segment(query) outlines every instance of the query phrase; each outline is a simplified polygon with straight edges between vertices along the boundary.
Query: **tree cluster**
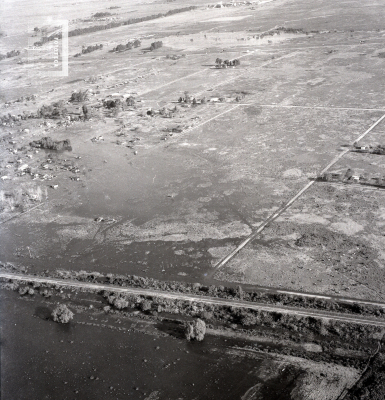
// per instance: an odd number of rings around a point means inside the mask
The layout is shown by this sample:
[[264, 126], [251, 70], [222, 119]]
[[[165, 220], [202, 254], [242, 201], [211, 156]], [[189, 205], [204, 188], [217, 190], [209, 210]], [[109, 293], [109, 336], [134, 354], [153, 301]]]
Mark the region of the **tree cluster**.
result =
[[166, 59], [177, 60], [181, 58], [185, 58], [186, 56], [185, 54], [179, 55], [180, 54], [176, 55], [171, 55], [167, 54], [166, 57]]
[[[68, 32], [69, 37], [77, 36], [103, 30], [107, 30], [126, 25], [129, 25], [151, 20], [164, 17], [178, 13], [189, 11], [197, 8], [195, 5], [187, 7], [171, 10], [165, 13], [161, 13], [143, 17], [133, 18], [123, 21], [113, 21], [105, 25], [96, 25], [88, 27], [82, 28], [78, 28]], [[56, 39], [61, 39], [62, 35], [61, 33], [48, 36], [44, 36], [40, 41], [34, 43], [35, 46], [42, 46], [43, 44]]]
[[151, 43], [150, 50], [152, 51], [159, 48], [163, 46], [163, 42], [161, 41], [158, 41]]
[[206, 97], [204, 97], [200, 99], [198, 99], [190, 95], [189, 94], [186, 90], [184, 93], [184, 97], [179, 97], [178, 102], [181, 103], [191, 104], [196, 105], [200, 103], [201, 104], [205, 104], [206, 102]]
[[82, 53], [78, 53], [73, 57], [77, 57], [81, 55], [81, 54], [85, 54], [90, 53], [96, 50], [102, 50], [103, 48], [103, 44], [97, 44], [93, 46], [91, 45], [87, 47], [83, 46], [82, 51]]
[[118, 108], [122, 105], [122, 103], [120, 99], [108, 99], [110, 100], [105, 100], [103, 101], [103, 105], [104, 107], [109, 109]]
[[14, 57], [20, 55], [20, 51], [18, 50], [13, 50], [9, 52], [8, 52], [5, 54], [0, 54], [0, 61], [4, 59]]
[[112, 52], [120, 52], [128, 50], [131, 50], [132, 48], [136, 48], [140, 46], [141, 46], [141, 41], [137, 39], [133, 42], [130, 41], [126, 44], [120, 44], [112, 49]]
[[[257, 37], [257, 39], [261, 39], [267, 36], [274, 36], [275, 34], [280, 35], [281, 32], [285, 33], [296, 34], [306, 33], [307, 34], [302, 28], [292, 28], [278, 27], [276, 28], [263, 33]], [[317, 33], [319, 31], [312, 31], [313, 33]]]
[[236, 66], [240, 65], [240, 63], [239, 59], [229, 60], [223, 60], [219, 58], [217, 58], [215, 62], [217, 68], [226, 68], [232, 66]]
[[46, 106], [47, 105], [43, 105], [38, 109], [37, 114], [37, 118], [58, 118], [66, 116], [68, 113], [67, 109], [64, 106], [64, 102], [62, 101], [58, 101], [60, 102], [55, 102], [50, 105]]
[[77, 92], [73, 92], [71, 95], [70, 102], [82, 102], [88, 100], [88, 95], [89, 97], [88, 90], [83, 90], [85, 91], [80, 90]]
[[190, 340], [202, 341], [204, 338], [206, 331], [206, 325], [205, 323], [202, 319], [198, 318], [197, 319], [191, 322], [187, 322], [185, 326], [185, 335], [187, 340], [192, 341]]
[[99, 12], [97, 13], [96, 13], [92, 16], [95, 18], [101, 18], [113, 15], [109, 12]]
[[72, 311], [64, 304], [60, 304], [53, 310], [52, 315], [53, 319], [55, 322], [64, 323], [69, 323], [71, 319], [72, 320], [74, 315]]

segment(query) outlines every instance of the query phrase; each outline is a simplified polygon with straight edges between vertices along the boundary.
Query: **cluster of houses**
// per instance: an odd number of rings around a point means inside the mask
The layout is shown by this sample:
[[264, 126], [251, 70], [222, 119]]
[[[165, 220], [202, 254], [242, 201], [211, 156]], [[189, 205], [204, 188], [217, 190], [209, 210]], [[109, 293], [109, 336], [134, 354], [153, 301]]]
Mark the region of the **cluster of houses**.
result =
[[379, 177], [373, 177], [366, 174], [361, 175], [355, 173], [352, 169], [348, 169], [345, 173], [337, 173], [335, 172], [325, 173], [317, 178], [317, 180], [327, 182], [336, 182], [350, 184], [355, 183], [372, 186], [381, 187], [385, 188], [385, 176]]
[[367, 153], [381, 155], [385, 155], [385, 145], [380, 145], [374, 146], [368, 145], [362, 146], [358, 146], [356, 143], [353, 148], [350, 150], [353, 152]]

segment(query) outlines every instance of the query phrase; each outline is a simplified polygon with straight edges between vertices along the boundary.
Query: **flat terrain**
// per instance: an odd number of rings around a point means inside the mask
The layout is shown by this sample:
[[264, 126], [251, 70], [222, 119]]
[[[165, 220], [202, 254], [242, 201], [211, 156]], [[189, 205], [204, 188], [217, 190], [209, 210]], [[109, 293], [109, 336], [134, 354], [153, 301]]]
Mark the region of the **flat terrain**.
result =
[[[352, 145], [385, 145], [384, 10], [379, 1], [275, 0], [214, 9], [215, 2], [191, 1], [152, 1], [68, 2], [3, 1], [0, 11], [4, 21], [0, 28], [0, 54], [20, 49], [19, 55], [1, 60], [0, 107], [0, 262], [13, 264], [32, 273], [85, 270], [103, 273], [139, 275], [164, 281], [198, 282], [205, 285], [264, 287], [385, 302], [384, 234], [385, 214], [384, 189], [354, 184], [314, 181], [333, 162], [326, 172], [344, 174], [350, 168], [356, 175], [384, 176], [385, 156], [346, 151]], [[45, 31], [52, 34], [57, 20], [68, 20], [69, 31], [152, 16], [145, 21], [68, 37], [68, 76], [52, 77], [51, 41], [32, 51], [31, 47]], [[304, 188], [303, 194], [225, 263], [219, 263]], [[71, 141], [71, 152], [35, 148], [29, 144], [44, 137]], [[215, 68], [216, 58], [241, 61], [237, 67]], [[60, 109], [59, 115], [44, 117], [35, 113], [51, 105]], [[140, 39], [141, 45], [116, 53], [115, 46]], [[87, 99], [70, 103], [72, 93], [87, 90]], [[82, 54], [82, 48], [102, 44], [104, 48]], [[247, 384], [230, 397], [238, 398], [248, 391]], [[170, 11], [191, 6], [197, 8], [170, 15]], [[122, 104], [108, 109], [106, 101], [120, 100]], [[177, 100], [187, 96], [197, 99], [197, 104]], [[162, 40], [162, 47], [151, 51], [150, 45]], [[134, 99], [132, 104], [125, 103], [129, 95]], [[96, 18], [95, 13], [110, 13]]]
[[[356, 2], [342, 7], [331, 3], [272, 2], [266, 4], [218, 9], [204, 8], [137, 24], [69, 38], [69, 77], [55, 78], [47, 76], [46, 66], [28, 51], [28, 63], [15, 65], [16, 59], [2, 60], [4, 101], [14, 100], [18, 92], [37, 96], [33, 102], [17, 102], [3, 106], [3, 113], [35, 112], [41, 105], [69, 99], [73, 90], [92, 90], [88, 102], [93, 114], [91, 120], [66, 123], [29, 119], [10, 127], [3, 127], [3, 173], [12, 179], [3, 181], [3, 201], [1, 259], [15, 263], [21, 259], [35, 270], [65, 268], [143, 274], [161, 279], [208, 280], [213, 266], [282, 205], [289, 200], [324, 168], [341, 150], [341, 145], [351, 144], [385, 113], [381, 95], [383, 83], [382, 30], [375, 17], [375, 4], [358, 9]], [[314, 255], [322, 244], [314, 240], [306, 253], [299, 247], [277, 249], [277, 240], [282, 246], [279, 220], [270, 227], [269, 246], [254, 240], [216, 275], [216, 279], [334, 294], [348, 289], [348, 295], [366, 299], [384, 299], [383, 286], [381, 215], [381, 191], [374, 191], [370, 220], [361, 210], [370, 208], [362, 188], [329, 188], [329, 183], [317, 183], [282, 216], [283, 220], [295, 219], [288, 235], [325, 228], [326, 241], [334, 242], [333, 235], [348, 235], [352, 245], [367, 246], [370, 260], [367, 278], [354, 285], [354, 277], [341, 274], [349, 266], [344, 258], [338, 257], [332, 267]], [[345, 155], [334, 168], [355, 167], [370, 173], [381, 174], [382, 156], [366, 157], [353, 153]], [[73, 152], [36, 151], [27, 145], [43, 136], [71, 140]], [[131, 93], [138, 102], [112, 116], [102, 105], [102, 99]], [[222, 102], [183, 106], [174, 102], [186, 91], [198, 98], [223, 98]], [[142, 37], [142, 46], [122, 53], [109, 53], [113, 46], [136, 37]], [[220, 70], [211, 68], [217, 56], [241, 59], [241, 66]], [[341, 213], [341, 196], [330, 194], [333, 189], [345, 194], [356, 189], [354, 208], [348, 201], [348, 211]], [[5, 222], [21, 210], [14, 205], [21, 202], [24, 210], [37, 203], [31, 200], [36, 190], [42, 204], [27, 215]], [[367, 143], [381, 143], [385, 123], [381, 123], [363, 139]], [[25, 163], [35, 173], [41, 173], [39, 180], [31, 181], [28, 175], [18, 177], [13, 173]], [[146, 115], [147, 109], [175, 108], [172, 118]], [[105, 48], [74, 58], [82, 46], [101, 42]], [[295, 33], [280, 31], [273, 35], [258, 37], [277, 26], [296, 29]], [[152, 52], [144, 51], [155, 38], [163, 40], [163, 47]], [[68, 108], [81, 114], [82, 103]], [[167, 55], [184, 55], [177, 60], [168, 59]], [[72, 169], [77, 171], [78, 181], [72, 181]], [[33, 85], [33, 76], [39, 77], [40, 86]], [[311, 13], [312, 17], [299, 19], [293, 17]], [[353, 220], [356, 228], [343, 228]], [[318, 271], [307, 278], [307, 270]], [[354, 266], [357, 275], [361, 267]]]

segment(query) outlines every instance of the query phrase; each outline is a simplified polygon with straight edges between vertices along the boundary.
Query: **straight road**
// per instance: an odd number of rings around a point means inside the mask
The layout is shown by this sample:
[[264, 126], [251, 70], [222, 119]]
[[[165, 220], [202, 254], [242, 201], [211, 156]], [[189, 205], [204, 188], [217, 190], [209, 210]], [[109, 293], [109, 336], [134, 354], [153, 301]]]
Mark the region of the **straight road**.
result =
[[[0, 279], [9, 279], [18, 281], [42, 283], [80, 289], [86, 289], [100, 291], [104, 290], [117, 293], [155, 297], [193, 302], [197, 302], [219, 306], [223, 306], [241, 308], [245, 308], [253, 310], [261, 310], [269, 312], [277, 312], [307, 317], [322, 318], [344, 322], [359, 324], [376, 326], [385, 328], [385, 320], [380, 320], [373, 317], [365, 317], [357, 315], [345, 314], [327, 311], [322, 311], [310, 309], [300, 309], [288, 306], [276, 305], [269, 305], [238, 300], [231, 300], [218, 298], [207, 296], [198, 296], [193, 294], [173, 293], [149, 289], [126, 287], [122, 287], [109, 284], [100, 284], [61, 279], [41, 277], [30, 275], [0, 272]], [[380, 306], [385, 308], [385, 303], [363, 302], [369, 304]], [[314, 297], [326, 298], [324, 296], [315, 296]], [[286, 292], [290, 294], [295, 292]]]
[[[250, 242], [254, 240], [269, 224], [275, 220], [281, 215], [304, 193], [312, 186], [318, 181], [314, 180], [309, 182], [292, 198], [284, 205], [271, 215], [258, 227], [256, 231], [252, 233], [243, 241], [231, 252], [221, 260], [215, 265], [214, 269], [218, 269], [223, 267], [225, 265], [241, 250]], [[334, 165], [346, 154], [350, 151], [350, 147], [338, 154], [318, 175], [323, 175], [327, 171]], [[363, 133], [355, 139], [352, 145], [360, 141], [372, 130], [385, 119], [385, 114], [381, 117], [373, 124]]]

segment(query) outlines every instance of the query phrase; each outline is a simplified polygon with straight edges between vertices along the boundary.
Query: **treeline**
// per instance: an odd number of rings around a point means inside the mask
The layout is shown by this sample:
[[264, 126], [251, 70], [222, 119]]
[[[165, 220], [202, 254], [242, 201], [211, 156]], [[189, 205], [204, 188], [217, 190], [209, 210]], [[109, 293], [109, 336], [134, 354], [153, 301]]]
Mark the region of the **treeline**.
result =
[[80, 54], [85, 54], [98, 50], [102, 50], [103, 48], [103, 44], [97, 44], [93, 46], [91, 46], [91, 45], [87, 47], [83, 46], [82, 51], [81, 53], [76, 53], [74, 57], [78, 57], [82, 55]]
[[159, 48], [163, 46], [163, 42], [161, 41], [158, 41], [151, 43], [150, 50], [152, 51]]
[[301, 28], [290, 28], [282, 27], [278, 27], [276, 28], [268, 31], [261, 34], [257, 36], [257, 39], [261, 39], [267, 36], [274, 36], [275, 34], [280, 35], [281, 33], [298, 34], [300, 34], [319, 33], [319, 31], [315, 30], [313, 30], [309, 32], [305, 31]]
[[130, 50], [133, 48], [136, 48], [141, 46], [141, 41], [137, 39], [133, 42], [129, 42], [126, 44], [120, 44], [112, 49], [112, 52], [119, 52], [123, 51]]
[[95, 18], [101, 18], [113, 15], [109, 12], [99, 12], [97, 13], [96, 13], [92, 16]]
[[254, 333], [259, 334], [258, 328], [275, 330], [280, 328], [281, 334], [283, 330], [302, 335], [316, 335], [320, 338], [328, 337], [331, 342], [340, 340], [347, 341], [351, 344], [358, 344], [358, 342], [373, 342], [370, 338], [381, 331], [381, 327], [362, 325], [357, 329], [357, 324], [300, 315], [293, 313], [285, 313], [278, 311], [250, 309], [243, 307], [209, 304], [202, 302], [193, 302], [186, 300], [169, 299], [159, 296], [151, 296], [117, 293], [112, 291], [105, 291], [101, 293], [110, 305], [103, 308], [107, 312], [113, 311], [111, 306], [117, 310], [138, 309], [144, 312], [155, 315], [162, 313], [202, 318], [206, 323], [225, 325], [242, 329], [246, 328], [249, 332], [253, 333], [253, 329], [257, 329]]
[[[70, 37], [82, 35], [98, 31], [111, 29], [125, 25], [129, 25], [151, 20], [168, 16], [175, 14], [193, 10], [197, 8], [195, 5], [187, 7], [171, 10], [165, 13], [161, 13], [143, 17], [133, 18], [123, 21], [113, 21], [105, 25], [97, 25], [89, 27], [79, 28], [69, 31], [68, 36]], [[61, 39], [62, 35], [63, 34], [59, 33], [50, 36], [44, 37], [39, 41], [34, 43], [35, 46], [41, 46], [45, 43], [57, 39]]]
[[183, 293], [188, 293], [200, 295], [232, 300], [239, 300], [269, 304], [277, 304], [302, 308], [308, 308], [352, 314], [365, 315], [371, 315], [385, 319], [385, 308], [378, 306], [368, 304], [344, 302], [337, 299], [333, 300], [303, 296], [294, 294], [276, 293], [254, 290], [248, 291], [244, 291], [241, 286], [234, 287], [229, 287], [212, 285], [208, 286], [197, 283], [192, 283], [172, 281], [161, 281], [151, 278], [143, 277], [132, 275], [117, 275], [109, 274], [105, 275], [83, 271], [79, 273], [67, 271], [66, 275], [59, 273], [58, 277], [63, 278], [70, 278], [87, 282], [91, 282], [106, 283], [126, 287], [136, 287], [146, 289], [151, 289]]
[[5, 54], [0, 54], [0, 61], [4, 59], [14, 57], [20, 55], [20, 51], [18, 50], [13, 50], [9, 52], [8, 52]]

